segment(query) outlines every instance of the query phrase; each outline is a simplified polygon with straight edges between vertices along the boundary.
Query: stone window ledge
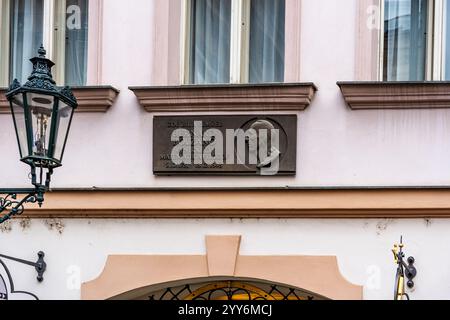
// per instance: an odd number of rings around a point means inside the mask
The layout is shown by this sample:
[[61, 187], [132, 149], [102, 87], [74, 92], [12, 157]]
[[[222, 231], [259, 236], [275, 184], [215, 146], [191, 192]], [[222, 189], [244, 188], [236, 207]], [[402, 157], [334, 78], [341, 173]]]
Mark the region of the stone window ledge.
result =
[[338, 82], [337, 84], [340, 88], [347, 104], [352, 110], [399, 109], [422, 109], [445, 108], [450, 108], [450, 82]]
[[279, 84], [239, 85], [199, 85], [159, 87], [130, 87], [129, 89], [133, 91], [141, 104], [147, 112], [207, 112], [218, 111], [222, 112], [277, 111], [301, 111], [306, 109], [311, 103], [317, 89], [313, 83], [285, 83]]
[[[77, 99], [79, 105], [76, 112], [107, 112], [108, 110], [113, 104], [119, 93], [119, 90], [111, 86], [81, 86], [77, 87], [72, 87], [72, 90]], [[0, 114], [10, 113], [9, 103], [6, 98], [5, 95], [8, 89], [6, 88], [0, 88]]]

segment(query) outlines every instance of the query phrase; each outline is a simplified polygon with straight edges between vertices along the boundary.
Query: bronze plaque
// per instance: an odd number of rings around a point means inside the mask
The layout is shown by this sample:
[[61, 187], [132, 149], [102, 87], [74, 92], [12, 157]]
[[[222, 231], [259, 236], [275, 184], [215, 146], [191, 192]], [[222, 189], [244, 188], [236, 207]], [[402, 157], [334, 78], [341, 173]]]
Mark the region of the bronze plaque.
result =
[[296, 175], [297, 125], [297, 115], [243, 115], [233, 116], [212, 115], [210, 116], [155, 116], [153, 134], [154, 147], [153, 154], [153, 169], [155, 175], [238, 175], [259, 176]]

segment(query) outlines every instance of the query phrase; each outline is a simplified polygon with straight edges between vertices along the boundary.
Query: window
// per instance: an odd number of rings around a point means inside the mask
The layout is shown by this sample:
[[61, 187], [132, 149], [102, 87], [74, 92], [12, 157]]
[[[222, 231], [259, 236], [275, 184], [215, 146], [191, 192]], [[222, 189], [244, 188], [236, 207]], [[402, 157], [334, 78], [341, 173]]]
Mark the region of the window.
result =
[[66, 12], [68, 15], [65, 31], [65, 45], [64, 49], [65, 61], [65, 83], [69, 85], [82, 85], [86, 84], [87, 78], [87, 69], [88, 21], [88, 0], [66, 0]]
[[285, 32], [285, 0], [187, 0], [185, 9], [187, 20], [185, 24], [186, 43], [185, 48], [184, 82], [194, 84], [284, 82]]
[[444, 3], [442, 12], [443, 12], [443, 19], [442, 29], [444, 34], [442, 38], [442, 46], [444, 50], [443, 56], [442, 73], [444, 80], [450, 80], [450, 1], [446, 0]]
[[250, 32], [250, 47], [249, 70], [249, 82], [253, 83], [264, 82], [282, 82], [284, 78], [284, 52], [285, 40], [284, 36], [285, 30], [285, 1], [273, 0], [253, 0], [251, 3], [251, 12], [250, 19], [251, 23]]
[[382, 9], [383, 17], [380, 57], [382, 67], [380, 71], [380, 78], [386, 81], [413, 81], [436, 80], [450, 80], [450, 0], [384, 0]]
[[191, 26], [190, 61], [190, 66], [189, 83], [224, 83], [229, 82], [230, 72], [231, 25], [231, 1], [215, 0], [193, 0], [191, 3], [191, 15], [192, 19]]
[[383, 74], [384, 80], [392, 81], [411, 80], [425, 80], [426, 74], [425, 68], [426, 64], [428, 5], [427, 0], [386, 0], [384, 14], [384, 31]]
[[31, 57], [35, 56], [38, 49], [43, 42], [44, 4], [44, 0], [33, 0], [31, 1], [17, 0], [11, 2], [10, 19], [10, 52], [9, 67], [10, 73], [9, 82], [11, 83], [15, 76], [23, 83], [32, 70], [29, 60]]
[[1, 26], [0, 51], [1, 60], [0, 67], [0, 77], [1, 85], [6, 85], [16, 78], [23, 83], [31, 72], [31, 65], [28, 60], [35, 56], [40, 45], [43, 44], [47, 50], [47, 56], [56, 63], [55, 78], [58, 84], [77, 85], [85, 85], [87, 74], [87, 42], [88, 20], [88, 0], [1, 0]]

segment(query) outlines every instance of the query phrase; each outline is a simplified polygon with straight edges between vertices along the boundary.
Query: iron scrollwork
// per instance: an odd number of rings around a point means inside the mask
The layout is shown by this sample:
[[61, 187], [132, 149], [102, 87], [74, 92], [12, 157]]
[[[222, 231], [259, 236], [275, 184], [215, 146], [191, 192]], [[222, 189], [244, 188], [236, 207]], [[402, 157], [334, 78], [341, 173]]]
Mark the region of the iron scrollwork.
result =
[[147, 295], [148, 299], [153, 300], [199, 301], [198, 300], [214, 301], [218, 300], [241, 301], [277, 301], [300, 300], [326, 300], [326, 298], [310, 292], [301, 289], [288, 287], [283, 285], [248, 281], [225, 280], [208, 283], [186, 284], [173, 287], [169, 287]]
[[[35, 189], [31, 189], [4, 191], [0, 190], [0, 193], [7, 195], [0, 198], [0, 214], [6, 212], [8, 213], [0, 217], [0, 224], [1, 224], [13, 218], [13, 217], [21, 215], [24, 211], [24, 205], [28, 203], [38, 203], [40, 207], [44, 200], [44, 194], [46, 190], [42, 187], [36, 187]], [[18, 195], [26, 195], [20, 200], [18, 199]]]
[[[25, 210], [24, 205], [28, 203], [37, 203], [40, 207], [43, 205], [45, 193], [50, 189], [50, 184], [51, 176], [53, 173], [53, 169], [49, 168], [46, 174], [44, 175], [44, 168], [37, 168], [32, 164], [30, 174], [31, 178], [31, 182], [34, 187], [33, 189], [0, 189], [0, 224], [1, 224], [13, 218], [13, 217], [21, 215]], [[21, 200], [18, 199], [19, 195], [25, 195]]]

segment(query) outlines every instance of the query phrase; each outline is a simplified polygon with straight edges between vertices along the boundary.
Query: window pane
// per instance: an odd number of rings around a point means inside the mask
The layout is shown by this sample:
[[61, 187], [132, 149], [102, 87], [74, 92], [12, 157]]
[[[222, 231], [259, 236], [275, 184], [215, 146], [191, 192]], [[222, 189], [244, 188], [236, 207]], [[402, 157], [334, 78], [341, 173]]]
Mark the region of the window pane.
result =
[[450, 80], [450, 5], [449, 0], [447, 0], [443, 2], [445, 6], [444, 13], [444, 23], [445, 21], [444, 28], [443, 43], [445, 44], [444, 61], [444, 74], [445, 80]]
[[35, 93], [29, 93], [25, 94], [27, 101], [26, 101], [31, 111], [31, 121], [33, 138], [32, 147], [32, 156], [45, 157], [49, 156], [49, 149], [50, 129], [52, 121], [52, 111], [54, 104], [54, 98], [52, 97]]
[[23, 98], [23, 94], [16, 94], [13, 98], [12, 102], [13, 114], [13, 118], [16, 130], [17, 137], [18, 141], [20, 154], [21, 158], [23, 158], [29, 155], [26, 125], [25, 122], [25, 112]]
[[251, 0], [251, 7], [250, 32], [249, 80], [251, 83], [270, 82], [284, 82], [284, 76], [285, 37], [285, 0]]
[[428, 0], [385, 0], [385, 10], [384, 23], [385, 27], [384, 42], [384, 81], [420, 81], [425, 80], [427, 32]]
[[190, 83], [195, 84], [222, 83], [229, 83], [230, 79], [230, 47], [231, 25], [231, 0], [193, 0], [191, 10], [191, 32], [190, 39], [191, 43], [190, 54]]
[[43, 14], [44, 0], [11, 0], [11, 31], [10, 46], [11, 50], [10, 55], [10, 83], [15, 78], [24, 83], [32, 70], [32, 65], [28, 60], [36, 55], [38, 50], [43, 41]]
[[67, 139], [67, 135], [69, 132], [69, 128], [71, 123], [72, 117], [72, 113], [73, 109], [63, 102], [61, 100], [59, 103], [59, 107], [57, 119], [57, 124], [58, 130], [57, 135], [55, 139], [55, 143], [54, 158], [61, 161], [63, 156], [65, 145]]
[[88, 28], [88, 0], [67, 0], [67, 6], [66, 11], [67, 15], [66, 26], [65, 62], [65, 83], [68, 85], [85, 85], [87, 78]]

